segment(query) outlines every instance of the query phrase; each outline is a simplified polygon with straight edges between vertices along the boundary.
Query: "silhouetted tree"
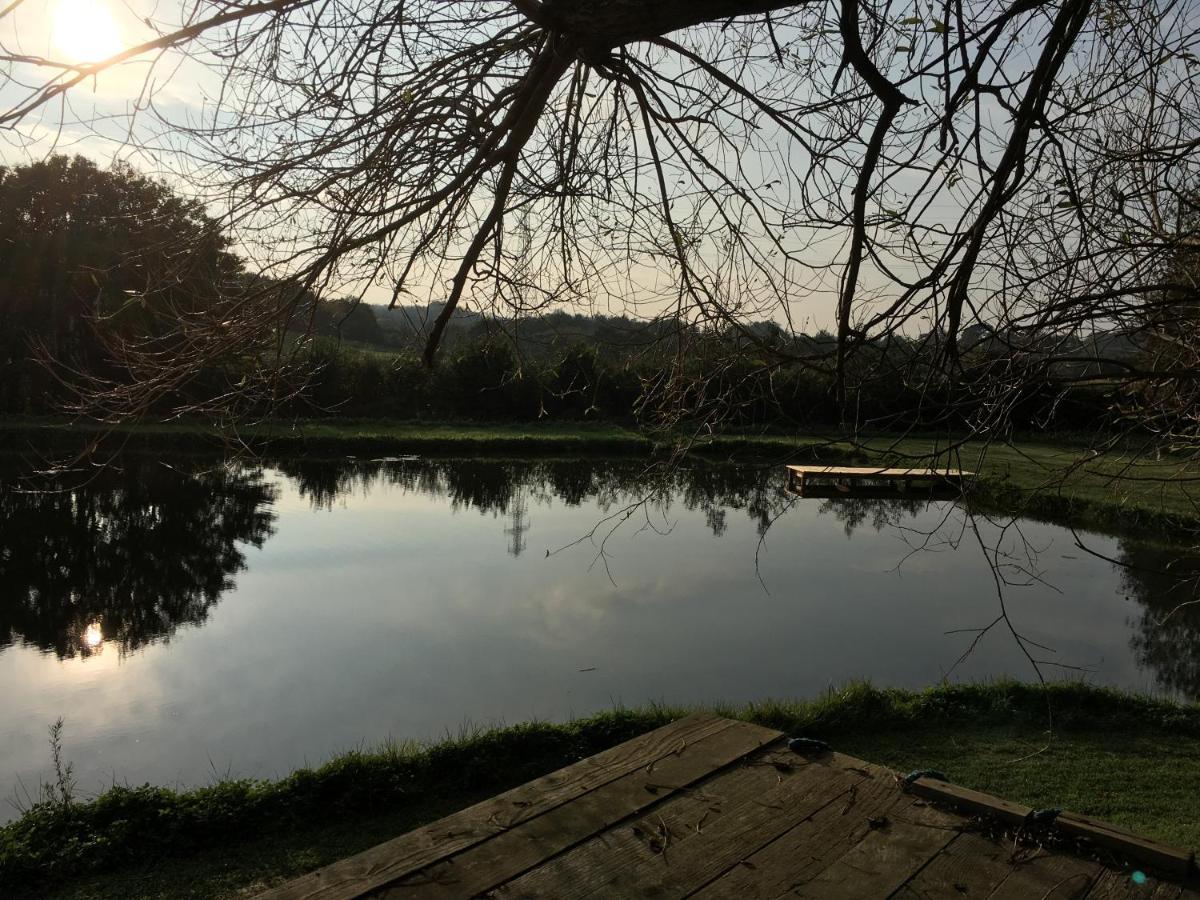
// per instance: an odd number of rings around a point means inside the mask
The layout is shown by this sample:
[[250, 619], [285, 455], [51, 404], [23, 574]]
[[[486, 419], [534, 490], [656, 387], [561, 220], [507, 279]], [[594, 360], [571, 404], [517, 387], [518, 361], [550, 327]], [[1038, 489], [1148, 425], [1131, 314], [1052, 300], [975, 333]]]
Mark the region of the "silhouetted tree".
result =
[[66, 657], [90, 654], [104, 641], [126, 653], [171, 636], [179, 626], [202, 623], [246, 562], [241, 544], [260, 546], [272, 533], [274, 490], [255, 473], [223, 467], [182, 471], [151, 459], [129, 457], [110, 467], [52, 477], [0, 480], [0, 647], [19, 640]]
[[[564, 304], [616, 304], [663, 322], [670, 370], [650, 383], [659, 415], [679, 418], [695, 405], [710, 424], [738, 408], [713, 396], [693, 358], [722, 356], [770, 374], [787, 361], [822, 372], [847, 423], [856, 419], [860, 384], [895, 383], [926, 425], [944, 420], [989, 434], [1006, 425], [1023, 384], [1050, 382], [1061, 388], [1087, 377], [1186, 377], [1150, 371], [1111, 347], [1080, 355], [1080, 334], [1096, 327], [1134, 338], [1144, 330], [1146, 297], [1163, 295], [1163, 260], [1194, 235], [1159, 226], [1200, 162], [1200, 89], [1192, 76], [1200, 30], [1192, 5], [1163, 0], [977, 0], [940, 4], [786, 0], [420, 0], [392, 6], [363, 0], [196, 1], [180, 23], [158, 22], [144, 43], [97, 64], [32, 57], [18, 48], [0, 48], [11, 104], [0, 121], [32, 137], [33, 113], [117, 63], [163, 51], [211, 62], [222, 86], [204, 118], [149, 103], [158, 82], [148, 76], [138, 115], [157, 115], [182, 146], [189, 167], [259, 253], [261, 267], [292, 282], [294, 304], [309, 290], [360, 295], [372, 285], [441, 303], [427, 334], [425, 358], [430, 363], [461, 302], [520, 316]], [[192, 333], [198, 353], [167, 361], [129, 354], [131, 369], [186, 368], [265, 339], [279, 326], [279, 296], [265, 293]], [[834, 340], [793, 346], [808, 311], [799, 301], [822, 303]], [[973, 355], [964, 340], [972, 325], [984, 325], [1004, 353]], [[781, 322], [783, 334], [750, 327], [763, 319]], [[915, 352], [899, 357], [883, 351], [910, 340]]]
[[105, 171], [83, 157], [56, 156], [27, 166], [0, 168], [0, 409], [16, 412], [39, 408], [53, 384], [51, 375], [32, 363], [38, 354], [54, 365], [58, 374], [70, 380], [73, 373], [86, 372], [104, 382], [121, 375], [111, 366], [115, 356], [124, 360], [129, 343], [160, 360], [159, 370], [140, 373], [163, 389], [179, 390], [184, 381], [162, 377], [187, 334], [187, 323], [219, 313], [240, 283], [241, 263], [228, 249], [228, 240], [198, 202], [180, 197], [164, 183], [145, 177], [119, 162]]

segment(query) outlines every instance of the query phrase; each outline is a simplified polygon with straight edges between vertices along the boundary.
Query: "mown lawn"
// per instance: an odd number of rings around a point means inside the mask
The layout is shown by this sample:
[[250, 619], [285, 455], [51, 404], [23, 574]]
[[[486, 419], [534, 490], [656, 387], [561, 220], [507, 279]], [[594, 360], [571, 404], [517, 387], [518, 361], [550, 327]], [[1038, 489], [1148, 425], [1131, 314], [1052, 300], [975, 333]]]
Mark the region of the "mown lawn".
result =
[[1171, 531], [1175, 526], [1193, 528], [1200, 523], [1200, 465], [1184, 456], [1157, 455], [1133, 445], [1115, 446], [1096, 454], [1079, 436], [1058, 441], [1025, 437], [1012, 443], [975, 441], [958, 444], [929, 436], [879, 437], [858, 444], [818, 435], [798, 437], [726, 435], [694, 444], [697, 452], [740, 458], [769, 456], [781, 462], [816, 460], [832, 462], [852, 461], [919, 466], [955, 467], [980, 474], [977, 496], [988, 506], [1008, 513], [1038, 515], [1077, 520], [1082, 525]]

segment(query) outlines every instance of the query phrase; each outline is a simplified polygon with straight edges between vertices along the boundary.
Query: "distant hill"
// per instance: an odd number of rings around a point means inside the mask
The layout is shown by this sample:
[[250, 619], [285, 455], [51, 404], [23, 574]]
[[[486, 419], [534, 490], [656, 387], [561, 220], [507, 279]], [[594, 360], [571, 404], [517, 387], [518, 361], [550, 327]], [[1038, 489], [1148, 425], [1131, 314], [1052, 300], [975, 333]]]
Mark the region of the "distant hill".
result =
[[[500, 317], [456, 308], [443, 335], [442, 345], [445, 352], [499, 334], [518, 341], [524, 354], [535, 357], [578, 344], [633, 352], [673, 340], [676, 326], [665, 322], [645, 322], [625, 316], [593, 315], [556, 310], [542, 315], [514, 318]], [[312, 323], [317, 334], [391, 350], [416, 352], [422, 349], [432, 327], [445, 305], [441, 303], [404, 305], [390, 309], [385, 305], [338, 300], [321, 302]], [[1075, 374], [1106, 375], [1115, 362], [1135, 356], [1141, 350], [1138, 340], [1123, 332], [1098, 331], [1086, 337], [1032, 340], [1020, 331], [999, 331], [979, 322], [965, 328], [959, 340], [960, 352], [999, 356], [1024, 355], [1027, 360], [1045, 354], [1080, 363], [1065, 363]], [[836, 342], [829, 333], [790, 335], [776, 322], [760, 321], [742, 325], [742, 335], [804, 357], [831, 353]]]

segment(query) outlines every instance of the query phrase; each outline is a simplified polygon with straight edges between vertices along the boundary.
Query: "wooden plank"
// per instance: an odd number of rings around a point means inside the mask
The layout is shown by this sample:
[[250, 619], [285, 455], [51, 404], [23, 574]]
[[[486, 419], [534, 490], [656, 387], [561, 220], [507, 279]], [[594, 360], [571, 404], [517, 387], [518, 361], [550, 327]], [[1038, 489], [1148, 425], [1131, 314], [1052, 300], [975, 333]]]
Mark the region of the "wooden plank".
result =
[[944, 817], [929, 807], [910, 807], [912, 818], [890, 818], [883, 826], [870, 831], [842, 856], [810, 880], [793, 886], [787, 896], [825, 900], [862, 900], [866, 898], [888, 898], [898, 890], [959, 835], [958, 826], [944, 822]]
[[[664, 802], [644, 809], [535, 869], [525, 872], [489, 894], [495, 897], [552, 895], [562, 897], [585, 895], [595, 890], [596, 871], [632, 868], [665, 852], [673, 861], [680, 843], [696, 839], [710, 827], [733, 797], [728, 786], [732, 783], [735, 791], [750, 790], [756, 782], [761, 787], [778, 781], [776, 772], [768, 766], [758, 764], [763, 755], [760, 751], [698, 782], [664, 797]], [[765, 752], [773, 756], [789, 752], [773, 743]], [[713, 792], [712, 781], [720, 778], [720, 793]]]
[[961, 895], [980, 898], [989, 896], [1012, 872], [1011, 854], [1008, 848], [976, 834], [965, 833], [957, 836], [935, 857], [893, 895], [896, 900], [941, 900]]
[[[865, 766], [858, 769], [871, 775], [856, 786], [854, 796], [845, 803], [830, 804], [730, 868], [694, 895], [699, 900], [770, 898], [784, 895], [794, 887], [812, 880], [861, 841], [873, 830], [894, 819], [905, 819], [924, 814], [935, 815], [936, 811], [922, 808], [925, 803], [901, 792], [892, 773], [874, 766]], [[953, 816], [943, 816], [945, 825], [955, 821]]]
[[1042, 900], [1082, 900], [1103, 869], [1097, 861], [1039, 851], [1035, 851], [1032, 855], [1021, 856], [1006, 879], [987, 896], [987, 900], [1028, 900], [1033, 897]]
[[697, 782], [759, 750], [767, 743], [784, 740], [779, 732], [738, 721], [732, 727], [701, 741], [691, 743], [685, 753], [660, 760], [651, 772], [639, 770], [607, 784], [549, 812], [525, 822], [466, 851], [411, 874], [371, 896], [383, 898], [399, 897], [428, 899], [472, 896], [483, 893], [650, 807], [661, 804]]
[[1186, 878], [1194, 872], [1194, 853], [1167, 845], [1149, 838], [1140, 836], [1114, 825], [1075, 813], [1065, 812], [1056, 818], [1055, 825], [1062, 831], [1073, 836], [1080, 837], [1117, 852], [1127, 859], [1148, 865], [1179, 878]]
[[1118, 871], [1106, 868], [1086, 895], [1087, 900], [1152, 900], [1179, 900], [1185, 891], [1181, 885], [1151, 877], [1145, 877], [1145, 881], [1134, 881], [1132, 871]]
[[732, 727], [735, 722], [709, 715], [692, 715], [431, 824], [260, 894], [261, 900], [346, 900], [378, 888], [451, 854], [469, 848], [516, 824], [543, 814], [618, 778], [685, 752], [688, 746]]
[[786, 468], [792, 473], [799, 475], [803, 479], [809, 477], [868, 478], [912, 479], [921, 478], [944, 478], [955, 479], [973, 476], [973, 472], [955, 469], [873, 467], [813, 466], [790, 465]]
[[[851, 789], [865, 777], [837, 766], [805, 761], [785, 751], [754, 755], [746, 765], [710, 777], [696, 786], [695, 796], [679, 797], [651, 811], [643, 820], [606, 833], [504, 886], [492, 895], [499, 898], [553, 897], [559, 900], [580, 900], [584, 898], [685, 897], [776, 836], [828, 804], [844, 803]], [[776, 769], [776, 762], [787, 768]]]
[[916, 780], [909, 788], [909, 792], [932, 802], [946, 804], [966, 813], [989, 816], [1010, 825], [1018, 826], [1023, 825], [1031, 811], [1030, 807], [937, 779], [923, 777]]
[[[1065, 834], [1086, 839], [1098, 845], [1117, 852], [1125, 858], [1143, 863], [1178, 877], [1185, 877], [1194, 871], [1194, 854], [1133, 833], [1110, 824], [1075, 813], [1063, 812], [1054, 821], [1054, 826]], [[936, 779], [920, 778], [909, 787], [912, 793], [934, 802], [944, 803], [966, 812], [993, 817], [1011, 826], [1022, 826], [1031, 811], [1029, 807]]]

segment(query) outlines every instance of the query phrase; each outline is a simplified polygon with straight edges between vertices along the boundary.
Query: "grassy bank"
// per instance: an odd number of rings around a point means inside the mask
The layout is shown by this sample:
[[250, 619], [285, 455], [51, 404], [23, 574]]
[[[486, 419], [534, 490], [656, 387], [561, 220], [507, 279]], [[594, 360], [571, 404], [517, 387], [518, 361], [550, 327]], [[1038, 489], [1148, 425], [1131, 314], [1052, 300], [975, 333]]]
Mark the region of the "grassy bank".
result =
[[[415, 826], [611, 746], [686, 713], [684, 709], [618, 710], [566, 724], [531, 724], [479, 732], [429, 747], [390, 747], [348, 754], [278, 782], [228, 781], [188, 792], [157, 788], [114, 788], [92, 802], [39, 806], [0, 831], [0, 896], [130, 897], [221, 897], [249, 885], [276, 881], [356, 852]], [[856, 685], [810, 702], [766, 703], [716, 711], [793, 733], [825, 738], [842, 751], [904, 771], [924, 766], [941, 769], [957, 782], [1036, 806], [1061, 806], [1098, 816], [1177, 845], [1200, 847], [1195, 797], [1200, 796], [1200, 709], [1073, 684], [1039, 688], [1008, 682], [985, 685], [942, 687], [914, 693]], [[1055, 711], [1055, 735], [1046, 748], [1047, 700]]]
[[89, 439], [104, 439], [106, 447], [128, 446], [132, 448], [260, 450], [282, 455], [309, 454], [333, 456], [425, 454], [451, 452], [462, 455], [505, 455], [517, 453], [547, 453], [644, 454], [654, 449], [654, 442], [641, 433], [615, 425], [578, 423], [534, 424], [452, 424], [318, 420], [244, 424], [224, 430], [202, 422], [139, 423], [135, 426], [113, 428], [89, 422], [68, 423], [51, 420], [11, 420], [0, 423], [0, 439], [14, 449], [52, 447], [71, 449], [81, 447]]
[[[1022, 438], [1013, 443], [967, 443], [948, 453], [946, 439], [926, 436], [881, 437], [858, 445], [827, 434], [804, 435], [716, 435], [690, 444], [691, 451], [705, 458], [779, 464], [787, 462], [870, 463], [959, 466], [980, 473], [975, 500], [986, 509], [1027, 515], [1101, 530], [1155, 532], [1171, 535], [1200, 527], [1200, 467], [1178, 457], [1150, 458], [1130, 448], [1097, 455], [1086, 449], [1084, 438]], [[220, 432], [202, 423], [146, 423], [109, 433], [100, 425], [27, 420], [0, 422], [0, 445], [12, 450], [77, 449], [90, 439], [105, 438], [104, 446], [170, 450], [217, 449], [243, 451], [248, 447], [273, 454], [334, 457], [418, 454], [453, 454], [457, 456], [604, 455], [647, 455], [666, 450], [671, 443], [661, 435], [653, 436], [611, 424], [564, 423], [485, 425], [334, 421], [309, 421], [239, 426], [236, 431]]]

